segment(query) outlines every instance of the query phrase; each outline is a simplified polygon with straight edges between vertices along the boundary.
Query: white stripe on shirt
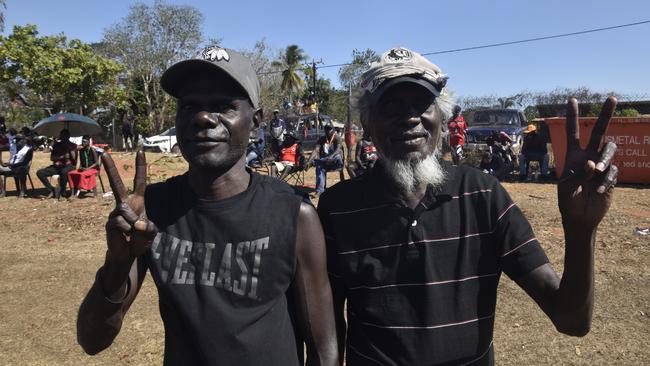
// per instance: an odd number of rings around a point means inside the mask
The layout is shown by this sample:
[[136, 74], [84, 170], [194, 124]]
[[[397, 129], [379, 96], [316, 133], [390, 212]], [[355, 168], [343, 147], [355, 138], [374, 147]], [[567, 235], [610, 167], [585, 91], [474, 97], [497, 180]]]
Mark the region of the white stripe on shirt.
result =
[[493, 274], [480, 275], [472, 276], [464, 278], [458, 279], [439, 281], [430, 282], [422, 283], [414, 283], [392, 284], [376, 286], [358, 286], [349, 288], [349, 290], [353, 290], [364, 289], [372, 290], [379, 289], [395, 287], [423, 286], [431, 286], [459, 282], [463, 282], [475, 279], [498, 276], [498, 273], [491, 273]]

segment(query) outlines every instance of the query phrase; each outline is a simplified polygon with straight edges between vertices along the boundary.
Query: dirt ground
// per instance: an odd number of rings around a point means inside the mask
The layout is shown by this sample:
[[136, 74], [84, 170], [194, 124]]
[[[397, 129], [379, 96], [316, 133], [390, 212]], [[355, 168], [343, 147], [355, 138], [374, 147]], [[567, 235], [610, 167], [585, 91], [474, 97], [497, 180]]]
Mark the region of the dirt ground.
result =
[[[164, 333], [158, 310], [156, 289], [148, 277], [138, 298], [126, 318], [124, 326], [113, 346], [96, 356], [86, 356], [77, 344], [75, 325], [77, 309], [104, 258], [105, 244], [103, 225], [114, 204], [112, 197], [82, 198], [73, 201], [45, 199], [38, 195], [45, 193], [34, 175], [37, 168], [47, 165], [47, 154], [36, 153], [31, 175], [37, 190], [31, 198], [19, 199], [14, 196], [12, 179], [8, 181], [10, 196], [0, 200], [0, 295], [0, 365], [160, 365], [162, 361]], [[494, 341], [498, 365], [648, 365], [650, 358], [650, 236], [637, 235], [635, 227], [650, 227], [650, 188], [626, 186], [617, 188], [615, 202], [600, 227], [596, 246], [596, 301], [591, 332], [584, 338], [561, 336], [528, 296], [504, 275], [500, 286]], [[563, 240], [554, 184], [504, 183], [506, 188], [528, 217], [557, 271], [562, 272]], [[159, 181], [185, 170], [185, 162], [180, 158], [148, 153], [151, 181]], [[117, 165], [127, 179], [133, 176], [134, 154], [114, 154]], [[307, 176], [307, 182], [314, 184], [313, 170]], [[330, 173], [330, 184], [337, 179]]]

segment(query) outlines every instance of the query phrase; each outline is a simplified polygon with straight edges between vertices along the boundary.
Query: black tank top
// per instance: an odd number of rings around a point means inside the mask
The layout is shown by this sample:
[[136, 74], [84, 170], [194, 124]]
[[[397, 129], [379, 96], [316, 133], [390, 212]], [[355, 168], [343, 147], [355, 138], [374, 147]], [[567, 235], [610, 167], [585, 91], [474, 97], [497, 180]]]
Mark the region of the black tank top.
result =
[[295, 339], [285, 294], [292, 281], [295, 270], [295, 247], [297, 219], [302, 197], [281, 181], [251, 172], [250, 186], [244, 192], [221, 201], [206, 201], [197, 199], [189, 186], [187, 175], [179, 176], [148, 187], [145, 197], [147, 216], [156, 223], [160, 231], [149, 250], [142, 259], [152, 274], [159, 293], [159, 306], [165, 329], [164, 365], [298, 365]]

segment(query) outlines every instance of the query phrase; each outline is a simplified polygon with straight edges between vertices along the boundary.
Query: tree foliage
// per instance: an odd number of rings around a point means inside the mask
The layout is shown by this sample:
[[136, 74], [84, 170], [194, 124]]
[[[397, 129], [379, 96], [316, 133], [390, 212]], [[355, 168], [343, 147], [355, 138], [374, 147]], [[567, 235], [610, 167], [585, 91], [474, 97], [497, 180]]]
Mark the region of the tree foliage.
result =
[[284, 98], [281, 88], [282, 78], [280, 66], [272, 61], [280, 59], [280, 51], [269, 47], [265, 40], [262, 39], [256, 42], [252, 50], [240, 50], [241, 53], [249, 59], [258, 77], [260, 84], [260, 96], [262, 108], [266, 116], [269, 116], [271, 111], [281, 106]]
[[300, 73], [304, 73], [305, 69], [302, 63], [307, 59], [307, 57], [302, 49], [297, 45], [293, 44], [286, 47], [285, 51], [281, 54], [280, 59], [273, 62], [273, 66], [282, 69], [282, 76], [281, 89], [289, 99], [290, 99], [304, 89], [305, 83], [300, 74]]
[[102, 43], [98, 46], [98, 50], [123, 64], [127, 71], [123, 76], [123, 81], [126, 86], [131, 108], [135, 115], [138, 127], [149, 132], [159, 131], [173, 123], [174, 101], [161, 89], [159, 81], [164, 71], [173, 64], [194, 54], [202, 41], [201, 28], [204, 16], [194, 7], [182, 5], [170, 5], [160, 0], [156, 0], [153, 5], [139, 4], [132, 6], [128, 15], [105, 31]]
[[95, 53], [91, 46], [75, 39], [68, 41], [64, 35], [40, 36], [35, 25], [15, 26], [13, 32], [7, 38], [0, 36], [0, 81], [7, 97], [11, 99], [20, 93], [32, 107], [53, 113], [68, 111], [84, 114], [91, 114], [99, 108], [104, 108], [115, 102], [122, 100], [123, 92], [117, 82], [117, 76], [123, 69], [118, 63]]
[[354, 49], [352, 53], [352, 62], [349, 64], [342, 67], [339, 71], [339, 79], [341, 84], [347, 87], [351, 86], [356, 89], [360, 81], [360, 77], [369, 67], [371, 62], [377, 62], [380, 58], [375, 51], [368, 49], [361, 51]]

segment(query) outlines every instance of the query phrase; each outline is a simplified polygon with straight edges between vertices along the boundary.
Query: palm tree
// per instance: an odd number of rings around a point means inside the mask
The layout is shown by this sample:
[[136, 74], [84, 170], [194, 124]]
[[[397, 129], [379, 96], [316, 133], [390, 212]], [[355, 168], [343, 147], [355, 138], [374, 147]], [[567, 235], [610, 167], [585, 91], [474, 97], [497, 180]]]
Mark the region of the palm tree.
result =
[[299, 46], [295, 45], [289, 45], [281, 56], [279, 60], [272, 63], [273, 66], [283, 68], [281, 88], [288, 96], [292, 96], [304, 88], [304, 81], [298, 73], [300, 71], [304, 71], [301, 62], [305, 61], [307, 57]]

